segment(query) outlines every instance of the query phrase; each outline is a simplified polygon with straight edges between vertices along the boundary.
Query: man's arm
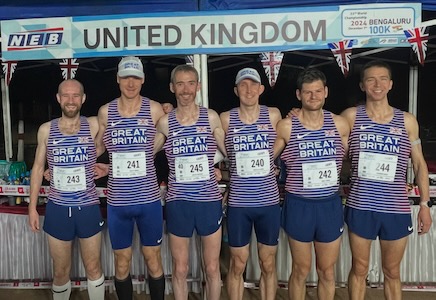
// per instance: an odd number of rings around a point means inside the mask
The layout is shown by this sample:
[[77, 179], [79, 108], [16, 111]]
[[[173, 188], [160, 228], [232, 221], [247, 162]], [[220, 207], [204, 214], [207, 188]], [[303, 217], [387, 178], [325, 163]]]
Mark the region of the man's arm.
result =
[[36, 209], [38, 202], [39, 193], [42, 183], [46, 160], [47, 150], [47, 144], [50, 127], [50, 121], [40, 126], [38, 130], [37, 137], [37, 146], [33, 165], [31, 174], [30, 189], [30, 201], [28, 206], [29, 224], [32, 231], [39, 231], [40, 227], [39, 220], [39, 215]]
[[155, 127], [156, 127], [159, 120], [165, 113], [163, 109], [162, 104], [153, 100], [150, 100], [150, 104], [151, 114]]
[[209, 121], [211, 127], [212, 133], [217, 143], [218, 149], [219, 150], [221, 151], [224, 156], [228, 156], [225, 147], [225, 135], [223, 127], [220, 119], [218, 115], [214, 110], [210, 109], [208, 109], [208, 113]]
[[417, 120], [412, 114], [405, 112], [405, 124], [409, 139], [412, 145], [411, 150], [411, 158], [414, 172], [420, 195], [420, 209], [418, 215], [418, 233], [421, 234], [427, 233], [430, 229], [432, 221], [429, 207], [428, 207], [427, 203], [430, 199], [429, 188], [429, 178], [427, 165], [422, 152], [422, 148], [419, 137], [419, 126]]
[[168, 127], [168, 116], [166, 113], [165, 115], [161, 117], [157, 123], [156, 128], [157, 131], [155, 136], [154, 145], [154, 150], [153, 152], [155, 156], [160, 150], [162, 150], [162, 149], [168, 135], [169, 130]]
[[103, 136], [105, 131], [107, 127], [108, 117], [108, 104], [106, 104], [99, 108], [97, 120], [98, 124], [98, 126], [97, 133], [95, 137], [95, 143], [97, 151], [97, 158], [105, 152], [105, 147], [103, 141]]
[[277, 125], [278, 123], [282, 118], [281, 114], [279, 109], [275, 107], [270, 107], [268, 108], [269, 112], [269, 115], [270, 121], [275, 131], [277, 129]]
[[276, 128], [277, 135], [273, 148], [273, 158], [276, 159], [281, 153], [286, 146], [290, 138], [290, 136], [292, 128], [292, 122], [291, 118], [284, 118], [277, 123], [277, 130]]

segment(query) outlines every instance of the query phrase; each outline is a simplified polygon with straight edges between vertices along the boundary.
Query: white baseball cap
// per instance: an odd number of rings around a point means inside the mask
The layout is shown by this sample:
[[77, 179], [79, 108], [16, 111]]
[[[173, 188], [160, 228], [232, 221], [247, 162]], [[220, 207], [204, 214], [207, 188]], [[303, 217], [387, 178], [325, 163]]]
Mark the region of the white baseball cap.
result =
[[243, 68], [237, 73], [235, 83], [236, 85], [241, 81], [244, 79], [250, 79], [256, 82], [261, 83], [261, 79], [259, 74], [258, 71], [252, 68]]
[[118, 71], [117, 75], [120, 77], [124, 77], [133, 76], [140, 78], [144, 78], [145, 76], [143, 70], [143, 65], [141, 61], [138, 57], [130, 56], [126, 57], [123, 57], [119, 63], [118, 66]]

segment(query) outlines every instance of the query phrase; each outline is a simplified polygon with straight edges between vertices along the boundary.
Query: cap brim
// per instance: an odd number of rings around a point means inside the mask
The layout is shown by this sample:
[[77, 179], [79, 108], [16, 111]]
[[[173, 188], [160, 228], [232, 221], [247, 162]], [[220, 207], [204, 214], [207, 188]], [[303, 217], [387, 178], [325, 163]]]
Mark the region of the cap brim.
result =
[[140, 78], [144, 78], [144, 73], [138, 70], [134, 70], [130, 69], [128, 70], [124, 70], [118, 71], [117, 75], [122, 78], [132, 76]]

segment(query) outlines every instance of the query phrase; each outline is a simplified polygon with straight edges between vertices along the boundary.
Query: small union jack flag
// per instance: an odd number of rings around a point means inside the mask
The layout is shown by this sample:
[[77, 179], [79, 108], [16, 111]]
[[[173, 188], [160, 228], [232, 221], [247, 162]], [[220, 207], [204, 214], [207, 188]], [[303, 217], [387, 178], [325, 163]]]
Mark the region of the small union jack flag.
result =
[[335, 135], [335, 130], [325, 130], [325, 137], [334, 137]]
[[402, 129], [397, 127], [390, 127], [390, 131], [388, 131], [392, 134], [401, 135], [402, 133]]
[[194, 59], [193, 55], [188, 55], [186, 56], [185, 57], [185, 61], [187, 65], [189, 65], [193, 66], [194, 64]]
[[428, 33], [426, 33], [426, 27], [421, 27], [419, 28], [409, 29], [404, 31], [408, 41], [411, 45], [413, 50], [416, 54], [418, 58], [419, 63], [424, 66], [424, 62], [426, 55], [428, 38]]
[[17, 65], [17, 61], [8, 61], [6, 62], [2, 61], [2, 66], [3, 72], [5, 75], [5, 80], [7, 85], [9, 85], [16, 67]]
[[337, 63], [345, 77], [347, 77], [350, 69], [350, 64], [352, 52], [352, 49], [354, 42], [353, 40], [341, 40], [341, 41], [333, 43], [328, 43], [328, 45], [336, 59]]
[[78, 137], [78, 143], [88, 143], [89, 141], [89, 137]]
[[261, 62], [265, 71], [265, 73], [269, 81], [271, 88], [273, 88], [277, 80], [279, 73], [283, 57], [283, 53], [281, 52], [264, 52], [260, 54], [260, 56]]
[[197, 126], [196, 128], [196, 132], [199, 133], [206, 133], [207, 131], [207, 127], [205, 126]]
[[149, 124], [147, 119], [138, 119], [137, 122], [138, 120], [137, 124], [140, 125], [148, 125]]
[[261, 125], [257, 125], [257, 130], [268, 130], [268, 124], [259, 124]]
[[79, 64], [77, 61], [77, 59], [63, 59], [59, 64], [62, 71], [62, 76], [65, 80], [69, 79], [73, 79], [75, 77]]

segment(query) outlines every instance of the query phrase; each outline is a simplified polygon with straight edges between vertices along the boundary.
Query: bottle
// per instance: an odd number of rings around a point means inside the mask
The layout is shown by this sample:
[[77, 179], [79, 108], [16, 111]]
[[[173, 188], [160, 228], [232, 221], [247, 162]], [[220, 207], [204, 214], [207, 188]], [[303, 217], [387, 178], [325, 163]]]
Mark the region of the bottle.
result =
[[[13, 185], [19, 185], [21, 184], [20, 179], [20, 178], [14, 176], [13, 179]], [[22, 196], [17, 196], [15, 199], [16, 204], [18, 205], [22, 203]]]
[[[15, 206], [16, 202], [15, 197], [13, 196], [7, 196], [8, 198], [8, 202], [9, 206]], [[13, 178], [12, 176], [8, 176], [7, 181], [7, 185], [13, 185]]]
[[164, 181], [163, 180], [160, 184], [160, 189], [161, 203], [163, 207], [165, 205], [165, 201], [167, 190], [167, 183]]

